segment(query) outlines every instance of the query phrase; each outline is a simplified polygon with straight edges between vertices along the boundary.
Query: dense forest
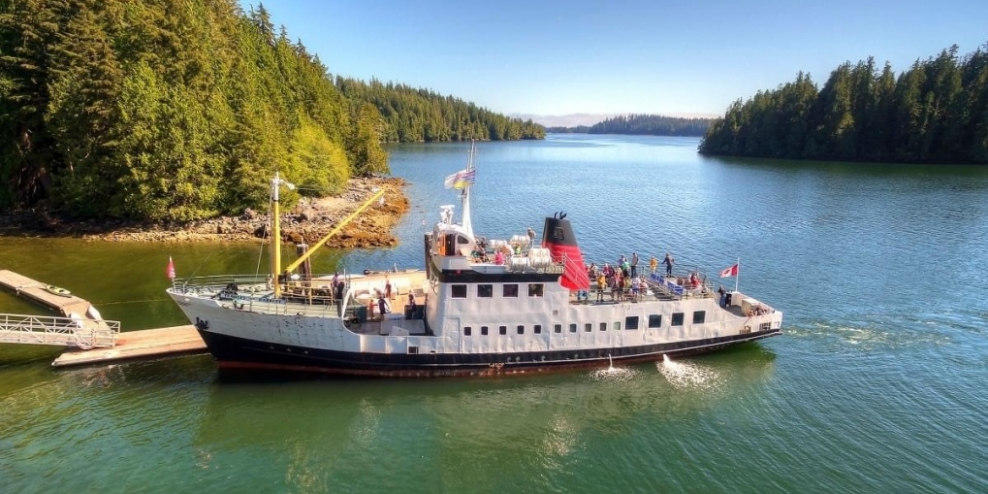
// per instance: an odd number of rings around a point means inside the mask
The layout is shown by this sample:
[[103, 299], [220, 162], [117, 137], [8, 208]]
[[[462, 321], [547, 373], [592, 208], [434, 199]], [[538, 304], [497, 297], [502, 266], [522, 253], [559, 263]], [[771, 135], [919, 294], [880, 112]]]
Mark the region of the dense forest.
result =
[[341, 190], [351, 175], [389, 172], [381, 142], [453, 138], [505, 139], [539, 135], [542, 130], [453, 99], [401, 86], [380, 87], [342, 79], [338, 88], [324, 64], [298, 41], [291, 42], [284, 27], [276, 29], [263, 5], [246, 13], [232, 0], [1, 0], [0, 5], [0, 211], [28, 206], [68, 217], [184, 222], [261, 206], [268, 200], [268, 180], [276, 169], [301, 188], [283, 195], [289, 206], [302, 194], [320, 195]]
[[383, 84], [375, 79], [368, 83], [350, 78], [336, 77], [336, 85], [348, 99], [372, 104], [377, 108], [385, 122], [382, 131], [382, 138], [387, 142], [439, 142], [444, 141], [541, 139], [545, 137], [545, 129], [540, 125], [495, 113], [451, 96], [444, 96], [425, 89], [416, 89], [406, 85], [390, 83]]
[[941, 52], [937, 57], [915, 62], [910, 69], [897, 76], [887, 62], [879, 72], [872, 58], [853, 65], [846, 62], [833, 71], [821, 90], [807, 74], [800, 73], [795, 80], [772, 91], [759, 92], [750, 100], [733, 102], [724, 116], [713, 123], [700, 145], [700, 153], [799, 159], [933, 163], [988, 163], [988, 49], [987, 45], [972, 53], [959, 58], [956, 45]]
[[579, 126], [570, 128], [562, 127], [553, 127], [546, 130], [549, 132], [568, 133], [611, 134], [638, 135], [682, 136], [703, 136], [713, 119], [671, 117], [658, 115], [632, 114], [632, 115], [612, 117], [591, 126]]

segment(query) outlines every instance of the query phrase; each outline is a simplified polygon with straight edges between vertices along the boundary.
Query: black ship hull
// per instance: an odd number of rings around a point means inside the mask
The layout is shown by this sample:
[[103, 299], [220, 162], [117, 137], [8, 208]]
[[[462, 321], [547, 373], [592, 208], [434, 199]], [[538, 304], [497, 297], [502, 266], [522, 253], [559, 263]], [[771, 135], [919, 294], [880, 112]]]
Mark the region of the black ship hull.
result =
[[221, 369], [232, 370], [264, 370], [386, 377], [441, 377], [486, 376], [538, 373], [609, 366], [611, 362], [625, 364], [662, 360], [663, 356], [682, 357], [716, 351], [734, 345], [782, 334], [779, 329], [762, 331], [717, 338], [619, 348], [609, 348], [509, 353], [465, 354], [388, 354], [349, 352], [278, 344], [240, 338], [202, 330], [198, 331]]

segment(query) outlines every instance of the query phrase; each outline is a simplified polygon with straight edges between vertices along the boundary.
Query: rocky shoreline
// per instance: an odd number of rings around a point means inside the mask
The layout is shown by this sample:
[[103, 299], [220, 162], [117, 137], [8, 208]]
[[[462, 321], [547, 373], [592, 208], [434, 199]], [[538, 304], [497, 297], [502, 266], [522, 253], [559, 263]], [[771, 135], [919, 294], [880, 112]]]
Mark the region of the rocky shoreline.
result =
[[[281, 214], [282, 239], [287, 242], [313, 244], [328, 233], [380, 189], [385, 189], [384, 202], [374, 204], [366, 209], [326, 243], [328, 247], [342, 249], [388, 247], [397, 245], [397, 240], [391, 231], [409, 209], [409, 202], [403, 191], [405, 180], [393, 177], [351, 178], [345, 192], [338, 195], [321, 198], [303, 198], [294, 208]], [[0, 216], [0, 235], [31, 237], [76, 237], [94, 241], [134, 242], [216, 242], [249, 241], [268, 237], [269, 213], [247, 210], [239, 216], [226, 216], [180, 225], [140, 224], [117, 221], [96, 221], [70, 222], [50, 217], [45, 212], [22, 211]]]

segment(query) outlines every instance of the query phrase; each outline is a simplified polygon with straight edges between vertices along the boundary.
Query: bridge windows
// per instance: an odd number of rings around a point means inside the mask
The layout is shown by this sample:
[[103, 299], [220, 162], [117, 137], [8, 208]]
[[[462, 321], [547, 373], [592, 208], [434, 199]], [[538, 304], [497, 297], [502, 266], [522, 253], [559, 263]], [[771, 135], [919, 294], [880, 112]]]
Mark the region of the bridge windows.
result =
[[451, 286], [451, 297], [455, 299], [462, 299], [467, 297], [467, 285], [463, 284], [455, 284]]
[[477, 296], [480, 298], [493, 298], [493, 284], [478, 284], [477, 287]]
[[518, 298], [518, 284], [504, 284], [503, 287], [503, 298]]
[[639, 316], [628, 316], [625, 320], [625, 330], [635, 330], [639, 329]]

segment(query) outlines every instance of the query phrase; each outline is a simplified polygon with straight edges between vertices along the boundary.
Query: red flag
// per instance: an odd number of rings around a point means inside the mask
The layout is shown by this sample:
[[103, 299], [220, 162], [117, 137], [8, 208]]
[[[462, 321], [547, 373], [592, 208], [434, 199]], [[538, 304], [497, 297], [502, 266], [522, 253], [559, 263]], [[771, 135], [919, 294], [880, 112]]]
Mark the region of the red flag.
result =
[[173, 261], [171, 257], [169, 257], [169, 261], [166, 269], [166, 273], [169, 279], [174, 280], [176, 276], [175, 267]]
[[739, 271], [739, 264], [734, 264], [734, 265], [720, 272], [720, 277], [722, 278], [726, 277], [737, 276]]

